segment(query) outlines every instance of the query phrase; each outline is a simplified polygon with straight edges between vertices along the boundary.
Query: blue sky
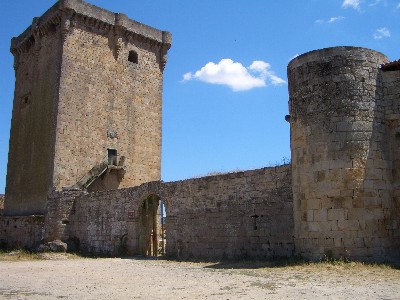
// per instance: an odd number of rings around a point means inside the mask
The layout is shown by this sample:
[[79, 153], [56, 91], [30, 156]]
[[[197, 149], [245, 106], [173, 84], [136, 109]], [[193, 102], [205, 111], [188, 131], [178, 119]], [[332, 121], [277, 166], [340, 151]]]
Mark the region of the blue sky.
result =
[[[385, 53], [391, 61], [400, 59], [400, 0], [300, 0], [296, 1], [236, 0], [159, 0], [145, 1], [123, 0], [89, 0], [93, 4], [115, 12], [121, 12], [138, 21], [154, 27], [172, 32], [173, 41], [164, 75], [162, 177], [163, 181], [170, 181], [205, 175], [209, 173], [259, 168], [279, 163], [290, 157], [289, 124], [283, 119], [287, 113], [288, 89], [286, 81], [286, 68], [289, 61], [298, 54], [321, 48], [344, 45], [365, 47]], [[14, 85], [13, 58], [9, 51], [11, 37], [21, 34], [31, 23], [33, 17], [42, 15], [56, 1], [52, 0], [17, 0], [1, 2], [0, 21], [0, 53], [1, 65], [0, 88], [0, 193], [4, 192], [5, 184], [9, 135]]]

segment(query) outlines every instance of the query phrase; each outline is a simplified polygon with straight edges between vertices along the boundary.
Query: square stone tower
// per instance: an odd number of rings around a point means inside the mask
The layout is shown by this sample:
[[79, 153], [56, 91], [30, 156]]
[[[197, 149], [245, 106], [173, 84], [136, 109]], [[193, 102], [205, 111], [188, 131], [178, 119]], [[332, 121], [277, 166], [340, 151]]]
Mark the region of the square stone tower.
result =
[[146, 182], [160, 180], [162, 84], [167, 52], [171, 45], [171, 36], [169, 32], [161, 31], [129, 19], [126, 15], [113, 13], [79, 0], [60, 0], [42, 16], [34, 19], [32, 25], [19, 36], [12, 39], [11, 51], [14, 56], [16, 78], [7, 173], [5, 215], [22, 215], [41, 214], [45, 212], [48, 191], [54, 188], [58, 190], [67, 188], [97, 191], [136, 186]]

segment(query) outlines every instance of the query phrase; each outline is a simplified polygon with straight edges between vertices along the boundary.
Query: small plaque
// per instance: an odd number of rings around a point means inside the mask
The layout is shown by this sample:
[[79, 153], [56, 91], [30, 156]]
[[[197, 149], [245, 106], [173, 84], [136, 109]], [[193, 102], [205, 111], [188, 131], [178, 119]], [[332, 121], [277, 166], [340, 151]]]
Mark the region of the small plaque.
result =
[[132, 211], [128, 211], [128, 218], [131, 219], [135, 218], [135, 211], [134, 210]]

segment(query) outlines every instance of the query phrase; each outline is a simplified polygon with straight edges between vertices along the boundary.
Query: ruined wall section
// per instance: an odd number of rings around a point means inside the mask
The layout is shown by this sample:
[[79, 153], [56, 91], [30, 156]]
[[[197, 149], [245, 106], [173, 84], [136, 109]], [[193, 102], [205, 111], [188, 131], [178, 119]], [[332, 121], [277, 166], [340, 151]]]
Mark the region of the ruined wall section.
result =
[[351, 47], [336, 47], [309, 52], [291, 61], [288, 67], [290, 110], [295, 237], [296, 251], [308, 259], [319, 259], [325, 255], [365, 260], [384, 260], [392, 258], [388, 250], [393, 231], [384, 225], [388, 210], [392, 205], [392, 175], [391, 160], [386, 142], [385, 105], [381, 80], [378, 75], [380, 65], [388, 60], [380, 53], [367, 49]]
[[0, 216], [0, 247], [3, 242], [5, 246], [11, 249], [17, 249], [21, 248], [26, 249], [35, 249], [44, 241], [45, 224], [44, 215], [33, 215], [31, 216], [20, 216], [12, 217]]
[[[154, 40], [130, 31], [126, 22], [133, 22], [123, 15], [107, 12], [106, 17], [96, 8], [89, 13], [85, 11], [81, 14], [71, 12], [69, 19], [64, 20], [64, 29], [63, 59], [60, 88], [60, 101], [58, 113], [54, 184], [58, 189], [73, 185], [92, 168], [107, 157], [107, 149], [115, 149], [120, 157], [124, 157], [125, 173], [119, 173], [118, 180], [97, 183], [97, 189], [111, 189], [135, 186], [151, 181], [160, 179], [161, 148], [162, 76], [164, 64], [163, 35]], [[143, 25], [146, 30], [140, 34], [160, 32], [155, 29], [151, 30]]]
[[166, 255], [182, 259], [193, 258], [218, 259], [229, 258], [250, 258], [269, 259], [282, 256], [290, 256], [294, 254], [293, 233], [293, 221], [291, 179], [291, 169], [289, 164], [284, 166], [198, 178], [175, 182], [166, 183], [164, 188], [166, 211], [166, 232], [167, 236]]
[[13, 107], [7, 173], [5, 215], [18, 215], [43, 214], [45, 210], [47, 192], [52, 185], [52, 165], [54, 146], [54, 113], [58, 99], [58, 76], [60, 67], [61, 47], [59, 41], [60, 31], [53, 23], [45, 29], [38, 31], [35, 24], [29, 30], [30, 38], [16, 38], [12, 39], [11, 51], [14, 56], [14, 65], [16, 78]]

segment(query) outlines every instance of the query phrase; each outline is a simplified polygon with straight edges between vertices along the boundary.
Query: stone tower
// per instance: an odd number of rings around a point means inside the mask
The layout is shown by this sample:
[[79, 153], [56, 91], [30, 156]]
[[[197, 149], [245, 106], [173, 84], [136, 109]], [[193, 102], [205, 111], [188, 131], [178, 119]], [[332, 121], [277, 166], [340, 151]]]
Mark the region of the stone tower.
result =
[[[399, 219], [398, 182], [393, 176], [397, 172], [393, 164], [396, 159], [393, 155], [393, 141], [396, 137], [390, 131], [387, 111], [396, 103], [400, 102], [398, 84], [396, 92], [392, 83], [390, 104], [387, 100], [388, 88], [383, 80], [381, 65], [387, 63], [388, 59], [383, 54], [367, 49], [352, 47], [336, 47], [309, 52], [292, 60], [288, 66], [289, 92], [290, 96], [289, 105], [290, 113], [294, 215], [296, 252], [307, 258], [318, 259], [325, 255], [365, 260], [383, 260], [394, 255], [390, 252], [395, 250], [399, 243]], [[397, 83], [399, 83], [399, 72], [397, 71]]]
[[129, 19], [126, 15], [113, 13], [79, 0], [60, 0], [42, 16], [34, 19], [32, 25], [19, 36], [12, 39], [11, 51], [14, 56], [16, 78], [7, 173], [5, 215], [18, 215], [41, 214], [45, 212], [47, 192], [51, 189], [87, 189], [91, 191], [105, 190], [136, 186], [142, 183], [160, 179], [162, 83], [167, 51], [171, 45], [171, 33], [158, 30]]

